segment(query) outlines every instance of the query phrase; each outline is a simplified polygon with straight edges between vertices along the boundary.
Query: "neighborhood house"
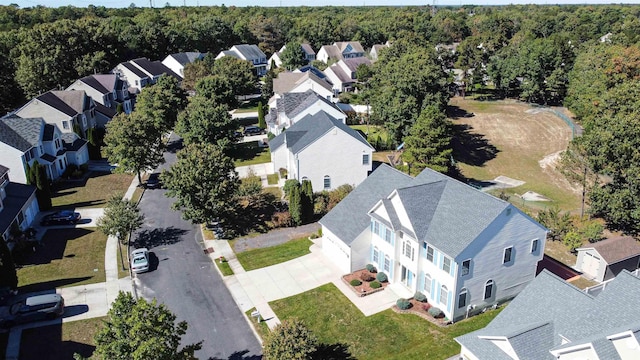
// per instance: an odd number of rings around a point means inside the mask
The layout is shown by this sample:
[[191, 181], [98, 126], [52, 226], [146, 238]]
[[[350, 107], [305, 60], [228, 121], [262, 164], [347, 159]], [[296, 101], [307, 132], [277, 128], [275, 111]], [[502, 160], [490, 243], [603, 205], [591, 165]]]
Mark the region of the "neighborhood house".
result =
[[241, 44], [242, 45], [234, 45], [228, 50], [221, 51], [215, 58], [217, 60], [223, 57], [227, 56], [231, 56], [242, 60], [249, 61], [252, 63], [256, 71], [256, 76], [262, 76], [266, 74], [267, 70], [267, 59], [266, 55], [261, 51], [257, 45]]
[[280, 98], [274, 96], [269, 104], [270, 109], [265, 119], [269, 131], [275, 135], [279, 135], [283, 130], [288, 128], [307, 115], [313, 115], [321, 111], [323, 111], [332, 117], [346, 123], [346, 114], [339, 109], [334, 103], [319, 95], [314, 90], [308, 90], [301, 93], [290, 92], [282, 94]]
[[[10, 169], [0, 164], [0, 235], [5, 242], [11, 240], [11, 232], [13, 228], [23, 231], [27, 229], [33, 221], [39, 211], [38, 203], [35, 196], [36, 190], [35, 186], [31, 186], [10, 181], [9, 174]], [[11, 243], [8, 244], [11, 248]]]
[[456, 321], [493, 305], [514, 297], [534, 278], [538, 261], [542, 259], [547, 230], [508, 202], [496, 198], [430, 169], [426, 169], [414, 178], [383, 164], [321, 220], [323, 252], [346, 273], [361, 269], [370, 263], [387, 275], [390, 282], [401, 284], [411, 293], [418, 291], [427, 296], [429, 302], [443, 311], [448, 319]]

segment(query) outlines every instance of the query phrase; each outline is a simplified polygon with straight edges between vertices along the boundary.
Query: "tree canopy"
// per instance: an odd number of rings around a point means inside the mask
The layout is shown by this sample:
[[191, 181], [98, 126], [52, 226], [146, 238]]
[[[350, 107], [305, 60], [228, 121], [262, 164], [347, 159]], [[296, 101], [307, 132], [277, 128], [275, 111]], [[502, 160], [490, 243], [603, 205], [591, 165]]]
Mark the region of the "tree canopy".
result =
[[235, 133], [239, 126], [238, 121], [232, 118], [228, 111], [226, 106], [217, 104], [214, 100], [201, 96], [195, 96], [191, 100], [186, 109], [180, 114], [176, 125], [175, 130], [184, 140], [186, 144], [195, 143], [204, 143], [217, 144], [223, 147], [228, 147], [231, 143], [235, 142]]
[[404, 149], [403, 158], [409, 165], [412, 173], [418, 173], [427, 167], [443, 173], [449, 173], [453, 165], [451, 160], [452, 150], [451, 142], [452, 134], [452, 126], [444, 113], [434, 106], [427, 106], [421, 113], [417, 120], [410, 129], [408, 134], [404, 139]]
[[114, 195], [107, 203], [105, 207], [103, 216], [98, 219], [97, 226], [100, 231], [106, 235], [111, 236], [116, 236], [120, 242], [124, 242], [127, 238], [130, 232], [137, 230], [143, 224], [144, 216], [140, 211], [136, 203], [130, 200], [124, 200], [121, 195]]
[[281, 53], [280, 57], [282, 61], [282, 66], [286, 69], [291, 71], [303, 66], [306, 65], [307, 62], [304, 51], [303, 51], [300, 43], [296, 41], [292, 41], [286, 44], [286, 48]]
[[137, 97], [136, 102], [136, 112], [141, 113], [152, 119], [160, 132], [165, 133], [169, 132], [174, 126], [177, 120], [177, 116], [180, 110], [184, 109], [187, 104], [186, 92], [178, 85], [178, 81], [173, 76], [163, 75], [158, 79], [156, 84], [145, 87]]

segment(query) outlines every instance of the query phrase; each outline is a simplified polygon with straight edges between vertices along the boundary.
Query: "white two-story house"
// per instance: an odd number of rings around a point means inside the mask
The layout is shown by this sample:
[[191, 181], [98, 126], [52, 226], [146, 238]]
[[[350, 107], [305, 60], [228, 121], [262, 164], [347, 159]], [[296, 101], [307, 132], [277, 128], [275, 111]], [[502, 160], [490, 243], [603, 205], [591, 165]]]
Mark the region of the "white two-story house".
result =
[[256, 45], [252, 44], [243, 44], [239, 45], [234, 45], [228, 50], [221, 51], [215, 58], [217, 60], [221, 58], [226, 56], [230, 56], [235, 57], [242, 60], [249, 61], [253, 64], [257, 76], [264, 76], [267, 71], [267, 58], [263, 51]]
[[184, 69], [187, 64], [193, 63], [204, 58], [206, 54], [198, 52], [182, 52], [168, 55], [162, 62], [162, 64], [169, 68], [176, 74], [182, 78], [184, 78]]
[[342, 120], [336, 119], [321, 111], [313, 115], [308, 115], [277, 136], [269, 142], [271, 157], [275, 173], [281, 168], [287, 169], [288, 179], [295, 179], [299, 181], [310, 180], [314, 191], [331, 190], [345, 184], [357, 186], [366, 178], [372, 167], [372, 153], [374, 149], [361, 134], [344, 124]]
[[[115, 74], [97, 74], [87, 76], [77, 80], [65, 90], [82, 90], [93, 99], [97, 106], [99, 104], [105, 107], [116, 111], [119, 104], [122, 108], [122, 111], [128, 114], [132, 112], [133, 108], [133, 104], [126, 82], [117, 77]], [[102, 122], [98, 120], [98, 123]]]
[[427, 296], [429, 302], [443, 311], [448, 319], [457, 320], [492, 305], [515, 297], [535, 276], [538, 261], [542, 259], [546, 234], [546, 229], [509, 203], [494, 197], [427, 168], [414, 179], [385, 165], [381, 165], [358, 187], [320, 221], [323, 227], [323, 252], [347, 273], [362, 268], [369, 262], [388, 276], [390, 282], [401, 284], [411, 293], [418, 291]]
[[358, 67], [362, 65], [371, 67], [372, 63], [367, 57], [358, 57], [356, 58], [350, 58], [341, 60], [327, 68], [324, 72], [329, 80], [333, 85], [333, 89], [336, 94], [346, 91], [354, 91], [357, 80], [356, 73]]
[[302, 93], [309, 90], [313, 91], [322, 97], [330, 101], [334, 101], [332, 85], [326, 78], [321, 78], [311, 71], [302, 72], [298, 71], [296, 72], [282, 72], [278, 74], [277, 78], [273, 79], [273, 89], [274, 93], [273, 97], [269, 100], [269, 104], [274, 104], [277, 99], [282, 97], [283, 93]]
[[365, 52], [360, 42], [356, 41], [350, 41], [348, 42], [336, 42], [331, 45], [325, 45], [321, 47], [317, 54], [317, 60], [327, 63], [331, 60], [338, 60], [351, 58], [364, 57]]
[[36, 187], [10, 181], [9, 175], [10, 169], [0, 164], [0, 241], [9, 241], [11, 238], [11, 231], [14, 227], [22, 231], [26, 230], [32, 223], [39, 211], [39, 207], [36, 197]]
[[310, 89], [302, 93], [292, 92], [282, 94], [280, 98], [272, 97], [272, 102], [269, 104], [270, 108], [269, 112], [265, 118], [269, 131], [275, 135], [279, 135], [283, 130], [288, 128], [307, 115], [313, 115], [321, 111], [323, 111], [332, 117], [346, 123], [346, 114], [333, 103], [320, 95], [314, 91]]

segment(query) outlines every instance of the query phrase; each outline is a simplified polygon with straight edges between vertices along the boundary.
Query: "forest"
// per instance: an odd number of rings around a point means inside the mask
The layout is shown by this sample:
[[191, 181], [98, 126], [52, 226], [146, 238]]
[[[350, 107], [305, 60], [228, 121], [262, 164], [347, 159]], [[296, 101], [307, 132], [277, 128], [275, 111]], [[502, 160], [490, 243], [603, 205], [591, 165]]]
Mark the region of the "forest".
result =
[[[10, 111], [41, 92], [67, 86], [77, 78], [90, 74], [110, 71], [117, 63], [138, 57], [161, 60], [168, 54], [185, 51], [217, 52], [239, 43], [257, 44], [268, 56], [290, 41], [309, 42], [317, 52], [320, 46], [338, 41], [357, 40], [366, 48], [389, 41], [393, 44], [372, 68], [365, 93], [373, 108], [373, 120], [382, 124], [393, 133], [398, 144], [425, 110], [425, 126], [432, 126], [452, 94], [450, 68], [463, 69], [467, 91], [489, 94], [491, 98], [512, 98], [544, 105], [564, 105], [575, 114], [576, 119], [585, 129], [584, 135], [573, 142], [566, 158], [574, 168], [578, 178], [582, 173], [607, 175], [607, 182], [592, 181], [589, 190], [590, 211], [606, 220], [609, 228], [633, 234], [640, 232], [640, 124], [637, 110], [640, 106], [640, 6], [611, 5], [571, 6], [431, 7], [293, 7], [286, 8], [241, 7], [182, 7], [113, 9], [102, 7], [22, 8], [11, 6], [0, 6], [0, 87], [0, 111]], [[455, 43], [456, 52], [435, 45]]]

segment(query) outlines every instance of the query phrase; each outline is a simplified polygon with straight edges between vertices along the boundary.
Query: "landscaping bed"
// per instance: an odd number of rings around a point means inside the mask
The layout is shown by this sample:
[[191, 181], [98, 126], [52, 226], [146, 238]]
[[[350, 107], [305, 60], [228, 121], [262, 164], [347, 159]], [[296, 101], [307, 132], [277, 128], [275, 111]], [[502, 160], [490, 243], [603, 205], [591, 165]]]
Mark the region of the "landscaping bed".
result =
[[438, 326], [442, 327], [450, 324], [450, 321], [443, 316], [439, 316], [435, 317], [428, 311], [434, 306], [425, 301], [423, 302], [417, 300], [413, 298], [407, 300], [410, 305], [408, 309], [400, 309], [399, 305], [395, 305], [391, 308], [394, 312], [402, 314], [413, 314], [419, 316], [424, 319]]
[[[363, 297], [384, 290], [385, 287], [389, 285], [388, 281], [380, 281], [376, 280], [377, 272], [373, 272], [366, 269], [362, 269], [343, 276], [342, 281], [352, 289], [356, 295]], [[355, 285], [359, 282], [359, 285]], [[372, 279], [368, 281], [367, 279]]]

